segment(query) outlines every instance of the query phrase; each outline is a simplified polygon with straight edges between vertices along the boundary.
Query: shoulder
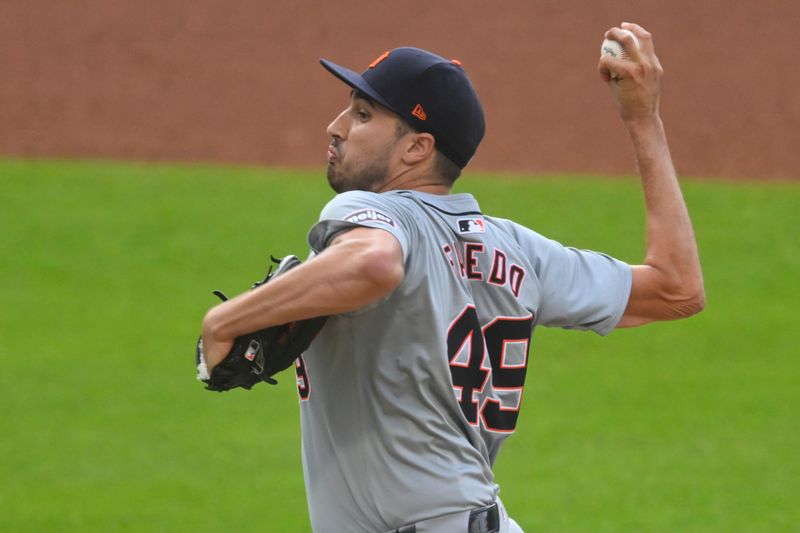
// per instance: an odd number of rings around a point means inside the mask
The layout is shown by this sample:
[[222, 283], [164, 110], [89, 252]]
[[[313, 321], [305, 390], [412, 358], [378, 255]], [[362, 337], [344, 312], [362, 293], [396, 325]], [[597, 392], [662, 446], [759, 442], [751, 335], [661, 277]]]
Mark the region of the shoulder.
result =
[[[573, 253], [578, 251], [555, 240], [547, 237], [524, 225], [508, 219], [493, 217], [486, 217], [488, 223], [498, 229], [510, 239], [527, 259], [538, 274], [552, 264], [563, 266], [563, 262], [575, 258]], [[581, 255], [582, 251], [576, 255]]]
[[394, 235], [400, 242], [405, 255], [408, 249], [408, 237], [414, 233], [414, 224], [410, 222], [411, 218], [402, 206], [398, 205], [398, 199], [393, 198], [387, 193], [376, 193], [364, 191], [348, 191], [337, 195], [323, 208], [318, 221], [309, 232], [309, 243], [313, 250], [320, 251], [328, 246], [332, 238], [344, 231], [360, 227], [379, 229], [387, 231]]
[[349, 191], [339, 194], [329, 201], [323, 209], [320, 218], [344, 218], [348, 212], [355, 212], [367, 208], [396, 210], [401, 208], [402, 198], [390, 193], [377, 193], [365, 191]]
[[503, 232], [509, 235], [515, 240], [522, 245], [534, 245], [538, 243], [552, 242], [552, 241], [533, 230], [514, 221], [508, 219], [485, 215], [484, 217], [488, 223], [494, 226]]
[[378, 202], [377, 198], [377, 194], [364, 191], [347, 191], [349, 192], [340, 193], [335, 196], [323, 207], [322, 212], [323, 217], [327, 213], [338, 210], [342, 207], [354, 205], [369, 205]]

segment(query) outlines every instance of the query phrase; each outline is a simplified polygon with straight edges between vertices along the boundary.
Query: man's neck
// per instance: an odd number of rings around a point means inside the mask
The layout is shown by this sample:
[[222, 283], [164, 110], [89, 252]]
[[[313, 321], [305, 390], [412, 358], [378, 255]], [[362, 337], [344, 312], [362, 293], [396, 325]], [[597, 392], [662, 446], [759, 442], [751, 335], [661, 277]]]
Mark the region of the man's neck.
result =
[[437, 176], [428, 169], [416, 168], [407, 168], [393, 177], [386, 180], [376, 192], [385, 192], [393, 190], [411, 190], [423, 192], [431, 194], [446, 195], [450, 193], [451, 186], [445, 183]]

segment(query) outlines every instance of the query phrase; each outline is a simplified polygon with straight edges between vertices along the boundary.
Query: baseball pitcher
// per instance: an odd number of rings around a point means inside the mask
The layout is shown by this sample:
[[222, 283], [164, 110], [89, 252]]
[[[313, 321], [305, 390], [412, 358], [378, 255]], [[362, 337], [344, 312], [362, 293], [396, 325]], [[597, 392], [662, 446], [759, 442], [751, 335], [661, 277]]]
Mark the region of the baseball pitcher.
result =
[[506, 439], [516, 431], [527, 376], [532, 332], [538, 326], [590, 330], [604, 336], [617, 328], [687, 317], [703, 309], [704, 291], [695, 237], [671, 161], [658, 107], [661, 70], [649, 33], [632, 23], [605, 33], [626, 49], [625, 57], [601, 56], [598, 70], [609, 86], [637, 157], [647, 211], [647, 254], [642, 265], [630, 265], [603, 254], [564, 246], [514, 222], [484, 213], [473, 195], [449, 193], [484, 136], [484, 111], [462, 63], [417, 48], [398, 48], [380, 55], [361, 74], [323, 59], [322, 65], [351, 89], [347, 107], [330, 123], [327, 178], [337, 195], [324, 208], [308, 236], [312, 257], [262, 284], [211, 309], [204, 320], [199, 356], [207, 383], [212, 381], [216, 367], [236, 357], [255, 378], [242, 380], [250, 385], [271, 375], [252, 366], [265, 339], [254, 344], [248, 334], [284, 326], [283, 339], [308, 321], [322, 317], [303, 342], [288, 351], [297, 379], [302, 425], [303, 465], [312, 528], [318, 532], [464, 532], [521, 532], [504, 507], [491, 469]]

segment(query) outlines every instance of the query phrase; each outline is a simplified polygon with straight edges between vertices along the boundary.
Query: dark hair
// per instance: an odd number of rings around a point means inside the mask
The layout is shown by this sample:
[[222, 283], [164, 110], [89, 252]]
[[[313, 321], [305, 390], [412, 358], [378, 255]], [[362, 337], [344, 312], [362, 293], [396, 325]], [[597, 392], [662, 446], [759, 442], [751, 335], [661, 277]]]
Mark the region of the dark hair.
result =
[[435, 167], [439, 175], [448, 181], [451, 186], [460, 176], [462, 169], [457, 166], [454, 162], [437, 149], [435, 155]]

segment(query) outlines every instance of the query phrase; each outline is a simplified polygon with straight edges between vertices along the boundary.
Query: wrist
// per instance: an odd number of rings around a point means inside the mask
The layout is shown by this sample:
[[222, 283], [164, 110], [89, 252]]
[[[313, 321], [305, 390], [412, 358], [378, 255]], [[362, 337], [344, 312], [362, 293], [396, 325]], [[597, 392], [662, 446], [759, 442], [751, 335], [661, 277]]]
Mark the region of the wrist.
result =
[[655, 112], [651, 114], [634, 116], [622, 118], [626, 128], [632, 135], [637, 133], [644, 134], [663, 131], [663, 124], [659, 114]]

